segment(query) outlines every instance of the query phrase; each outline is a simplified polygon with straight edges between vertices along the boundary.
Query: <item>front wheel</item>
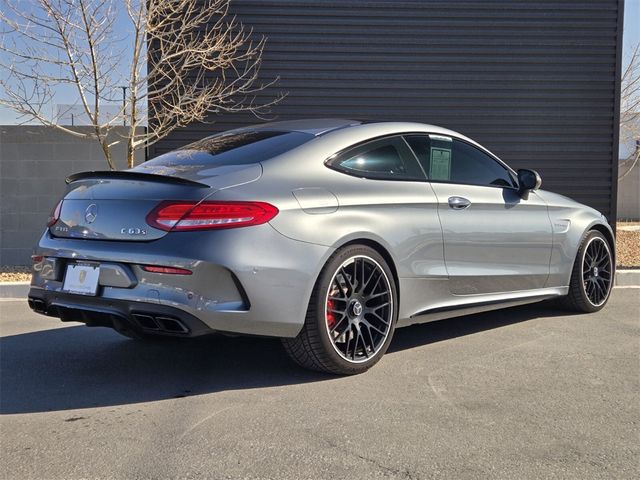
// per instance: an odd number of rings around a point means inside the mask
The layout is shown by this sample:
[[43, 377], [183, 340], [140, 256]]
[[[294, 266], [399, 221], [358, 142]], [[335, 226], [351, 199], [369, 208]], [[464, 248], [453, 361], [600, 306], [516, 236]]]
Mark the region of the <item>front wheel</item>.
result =
[[574, 311], [589, 313], [602, 309], [608, 300], [613, 286], [614, 270], [613, 257], [609, 243], [602, 233], [593, 229], [585, 236], [579, 249], [574, 264], [568, 294], [565, 298], [565, 305]]
[[297, 337], [283, 340], [285, 350], [294, 361], [305, 368], [345, 375], [364, 372], [378, 362], [389, 346], [394, 331], [397, 315], [397, 288], [392, 274], [384, 258], [372, 248], [362, 245], [350, 245], [334, 253], [323, 269], [314, 287], [303, 328]]

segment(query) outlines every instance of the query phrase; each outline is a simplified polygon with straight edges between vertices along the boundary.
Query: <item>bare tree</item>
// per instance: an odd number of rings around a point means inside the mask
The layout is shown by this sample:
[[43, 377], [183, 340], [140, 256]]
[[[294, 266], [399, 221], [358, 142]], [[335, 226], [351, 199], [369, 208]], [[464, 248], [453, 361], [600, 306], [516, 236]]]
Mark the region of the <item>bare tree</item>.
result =
[[621, 143], [633, 142], [637, 146], [630, 157], [621, 162], [621, 172], [618, 179], [621, 180], [629, 174], [638, 164], [640, 160], [640, 150], [636, 142], [640, 141], [640, 43], [633, 50], [629, 62], [622, 75], [621, 82], [620, 134], [620, 139]]
[[[215, 113], [249, 111], [259, 116], [282, 97], [258, 103], [257, 93], [276, 82], [261, 83], [258, 78], [265, 40], [251, 41], [252, 32], [229, 13], [229, 0], [0, 0], [0, 104], [17, 112], [25, 122], [35, 121], [78, 137], [91, 138], [99, 142], [110, 169], [116, 169], [111, 147], [122, 142], [126, 143], [128, 167], [134, 166], [135, 151], [157, 142], [176, 129], [194, 122], [210, 122]], [[71, 90], [89, 120], [90, 129], [74, 129], [60, 124], [46, 112], [60, 91]], [[121, 88], [127, 93], [118, 115], [104, 120], [101, 109], [105, 101], [114, 101]], [[113, 128], [123, 123], [129, 127], [127, 135], [118, 137]]]

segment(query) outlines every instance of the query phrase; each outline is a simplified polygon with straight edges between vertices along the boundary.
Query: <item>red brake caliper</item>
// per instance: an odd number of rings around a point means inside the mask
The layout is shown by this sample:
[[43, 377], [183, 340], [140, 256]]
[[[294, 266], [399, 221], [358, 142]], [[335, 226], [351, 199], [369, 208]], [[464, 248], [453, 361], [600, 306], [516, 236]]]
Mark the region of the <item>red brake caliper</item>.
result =
[[328, 327], [331, 328], [335, 325], [336, 321], [334, 314], [331, 310], [335, 309], [334, 308], [334, 303], [332, 299], [328, 299], [327, 302], [326, 308], [327, 310], [326, 319]]

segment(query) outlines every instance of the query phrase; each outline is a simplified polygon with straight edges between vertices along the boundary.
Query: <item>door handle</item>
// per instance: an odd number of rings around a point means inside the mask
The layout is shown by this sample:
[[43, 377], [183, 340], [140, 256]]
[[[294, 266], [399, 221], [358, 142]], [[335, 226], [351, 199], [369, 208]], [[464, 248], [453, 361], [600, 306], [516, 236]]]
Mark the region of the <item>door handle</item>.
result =
[[462, 210], [467, 208], [471, 205], [471, 201], [463, 197], [455, 196], [453, 196], [448, 198], [448, 203], [450, 207], [451, 208], [455, 210]]

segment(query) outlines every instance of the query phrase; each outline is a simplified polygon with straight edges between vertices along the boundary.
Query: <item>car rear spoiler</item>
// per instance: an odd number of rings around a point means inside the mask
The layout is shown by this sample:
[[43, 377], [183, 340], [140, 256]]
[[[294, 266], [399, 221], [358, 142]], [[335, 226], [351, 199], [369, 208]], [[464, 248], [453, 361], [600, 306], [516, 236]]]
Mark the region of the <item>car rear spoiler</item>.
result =
[[68, 184], [81, 180], [92, 179], [112, 179], [133, 180], [149, 182], [161, 183], [179, 185], [185, 185], [203, 188], [210, 188], [210, 186], [205, 184], [183, 178], [146, 173], [127, 171], [88, 171], [73, 174], [67, 177], [65, 181]]

